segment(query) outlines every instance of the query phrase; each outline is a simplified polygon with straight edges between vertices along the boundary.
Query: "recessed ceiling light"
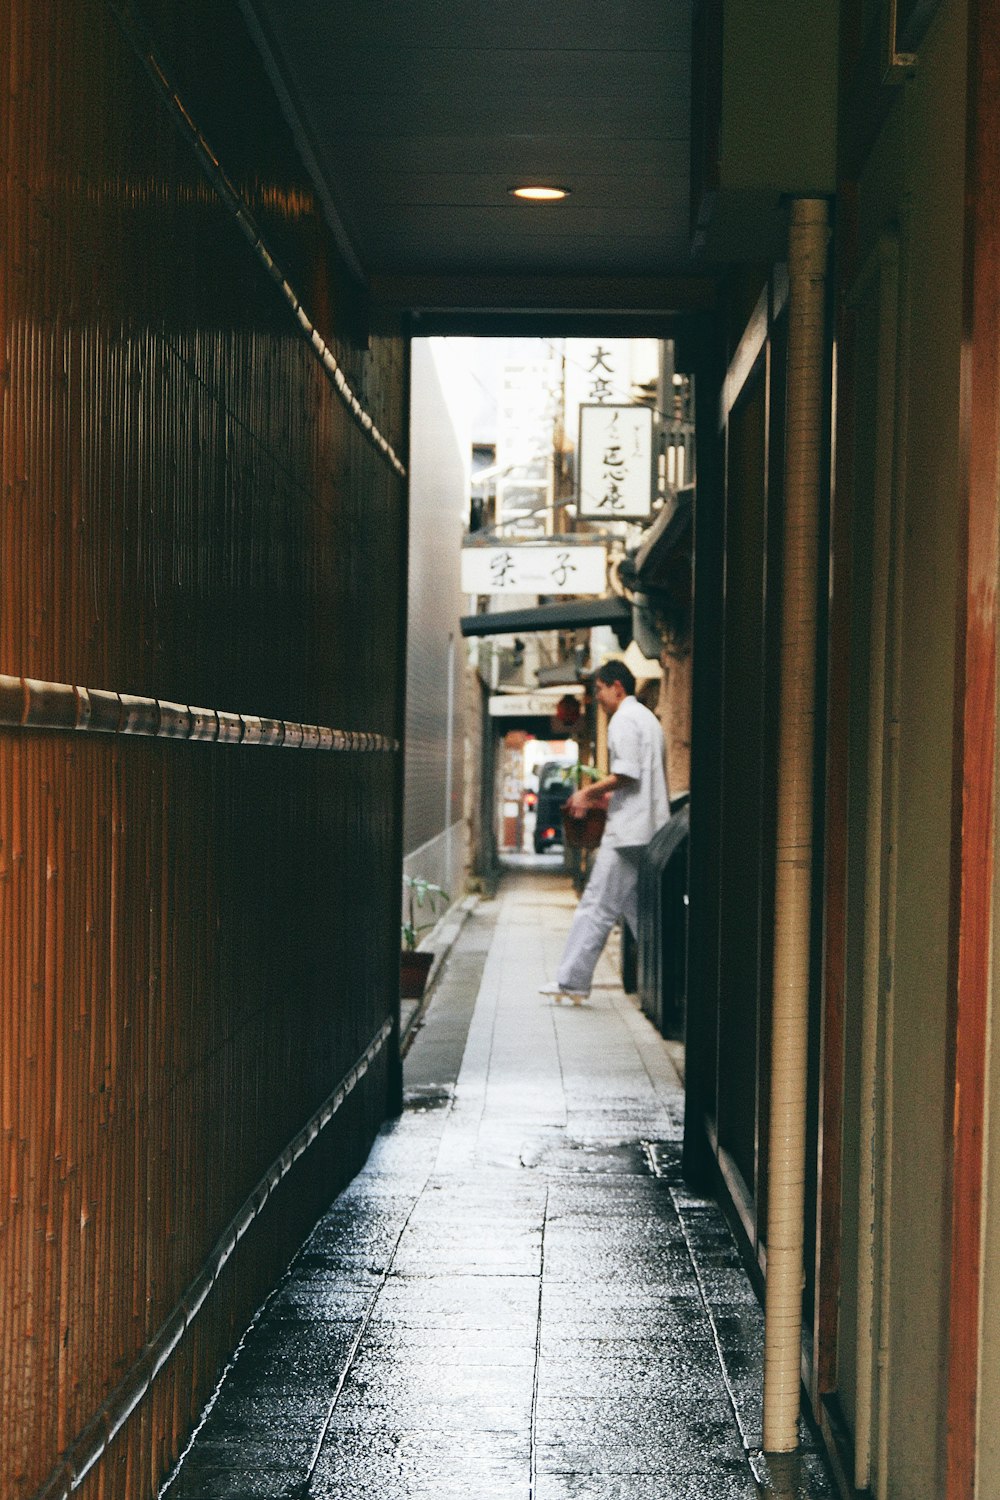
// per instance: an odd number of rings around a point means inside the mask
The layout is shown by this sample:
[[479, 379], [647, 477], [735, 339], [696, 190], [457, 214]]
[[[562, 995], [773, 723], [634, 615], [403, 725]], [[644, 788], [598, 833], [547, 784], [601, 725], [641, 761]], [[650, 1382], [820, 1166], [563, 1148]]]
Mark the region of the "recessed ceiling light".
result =
[[514, 187], [508, 190], [513, 196], [532, 201], [557, 201], [565, 198], [570, 190], [562, 187], [537, 185], [523, 185]]

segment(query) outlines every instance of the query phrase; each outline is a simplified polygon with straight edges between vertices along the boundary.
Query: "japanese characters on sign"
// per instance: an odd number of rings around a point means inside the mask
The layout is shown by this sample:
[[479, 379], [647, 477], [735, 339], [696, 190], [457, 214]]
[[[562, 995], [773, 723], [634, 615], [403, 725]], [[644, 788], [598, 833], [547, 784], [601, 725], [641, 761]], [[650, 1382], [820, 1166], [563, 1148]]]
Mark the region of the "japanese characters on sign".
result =
[[[557, 706], [556, 702], [552, 696], [541, 692], [512, 695], [495, 695], [489, 699], [489, 713], [491, 717], [512, 717], [535, 716], [554, 717]], [[579, 699], [564, 693], [564, 697], [569, 697], [570, 701], [578, 704]], [[579, 717], [579, 707], [576, 715]]]
[[599, 403], [580, 405], [579, 488], [578, 514], [585, 519], [617, 520], [622, 519], [647, 519], [652, 512], [653, 489], [653, 411], [648, 406]]
[[613, 351], [598, 343], [590, 353], [588, 373], [590, 387], [589, 392], [591, 401], [602, 404], [608, 402], [615, 392], [612, 378], [614, 373], [613, 358]]
[[512, 543], [506, 546], [487, 547], [473, 546], [464, 548], [462, 554], [462, 591], [471, 594], [603, 594], [606, 586], [606, 554], [603, 546], [573, 546], [522, 544]]

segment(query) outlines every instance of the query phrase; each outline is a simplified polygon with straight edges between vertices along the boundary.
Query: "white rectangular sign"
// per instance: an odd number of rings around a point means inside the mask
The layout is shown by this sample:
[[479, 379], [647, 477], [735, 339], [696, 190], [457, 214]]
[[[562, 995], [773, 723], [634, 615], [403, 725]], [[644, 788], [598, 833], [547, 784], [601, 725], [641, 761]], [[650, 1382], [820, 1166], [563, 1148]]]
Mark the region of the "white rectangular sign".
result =
[[[489, 714], [493, 717], [524, 717], [528, 716], [551, 717], [555, 715], [558, 699], [552, 695], [527, 693], [522, 694], [494, 695], [489, 700]], [[560, 692], [560, 696], [582, 697], [582, 691], [564, 687]]]
[[653, 494], [653, 410], [639, 405], [580, 404], [579, 483], [579, 517], [590, 520], [646, 519], [651, 515]]
[[525, 545], [512, 543], [508, 546], [471, 546], [463, 548], [461, 578], [462, 592], [475, 595], [486, 594], [603, 595], [606, 588], [606, 555], [604, 546]]

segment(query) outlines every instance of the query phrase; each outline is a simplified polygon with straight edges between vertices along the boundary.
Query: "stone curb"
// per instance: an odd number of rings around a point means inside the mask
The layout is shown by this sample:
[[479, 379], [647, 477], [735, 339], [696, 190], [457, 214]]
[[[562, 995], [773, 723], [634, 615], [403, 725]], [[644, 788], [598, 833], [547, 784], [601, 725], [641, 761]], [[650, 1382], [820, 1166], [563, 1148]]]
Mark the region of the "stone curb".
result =
[[423, 996], [418, 1000], [401, 1000], [400, 1054], [405, 1057], [425, 1014], [443, 967], [469, 916], [477, 907], [481, 899], [478, 894], [469, 894], [453, 904], [419, 945], [419, 951], [433, 951], [434, 957]]

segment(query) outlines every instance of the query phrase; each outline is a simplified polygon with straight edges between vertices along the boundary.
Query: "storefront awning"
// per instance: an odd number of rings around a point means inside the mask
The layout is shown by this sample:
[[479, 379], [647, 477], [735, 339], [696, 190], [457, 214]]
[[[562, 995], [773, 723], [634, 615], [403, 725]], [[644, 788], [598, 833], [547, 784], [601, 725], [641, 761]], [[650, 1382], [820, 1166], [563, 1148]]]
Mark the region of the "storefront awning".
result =
[[477, 637], [503, 635], [518, 635], [538, 631], [585, 628], [609, 624], [618, 631], [626, 628], [631, 631], [631, 606], [618, 596], [600, 599], [575, 600], [493, 613], [469, 615], [461, 617], [461, 629], [463, 637]]

